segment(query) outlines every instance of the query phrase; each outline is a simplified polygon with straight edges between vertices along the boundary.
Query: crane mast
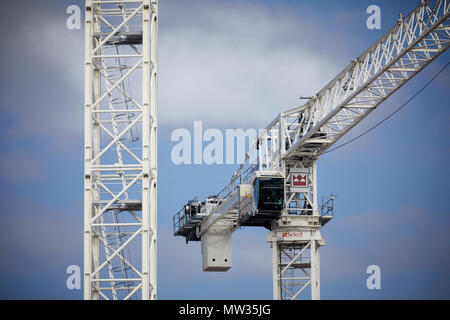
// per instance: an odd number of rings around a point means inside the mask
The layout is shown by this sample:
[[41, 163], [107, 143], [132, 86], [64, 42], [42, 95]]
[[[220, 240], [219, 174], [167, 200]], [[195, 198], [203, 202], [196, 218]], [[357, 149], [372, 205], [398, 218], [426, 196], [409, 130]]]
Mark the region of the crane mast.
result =
[[127, 0], [121, 1], [85, 0], [85, 106], [84, 199], [84, 299], [157, 299], [156, 271], [156, 251], [157, 125], [156, 108], [158, 0]]
[[320, 299], [320, 247], [325, 244], [319, 229], [334, 217], [334, 196], [323, 198], [319, 205], [317, 181], [317, 159], [350, 130], [397, 90], [447, 49], [450, 43], [449, 0], [423, 1], [405, 18], [400, 17], [395, 26], [357, 58], [305, 104], [281, 113], [258, 135], [257, 140], [246, 156], [246, 160], [233, 175], [229, 184], [216, 195], [201, 201], [196, 197], [173, 217], [174, 235], [186, 237], [186, 241], [202, 241], [203, 271], [225, 271], [231, 268], [231, 234], [241, 226], [260, 226], [270, 230], [267, 240], [272, 248], [273, 284], [273, 299], [296, 299], [308, 292], [312, 299]]

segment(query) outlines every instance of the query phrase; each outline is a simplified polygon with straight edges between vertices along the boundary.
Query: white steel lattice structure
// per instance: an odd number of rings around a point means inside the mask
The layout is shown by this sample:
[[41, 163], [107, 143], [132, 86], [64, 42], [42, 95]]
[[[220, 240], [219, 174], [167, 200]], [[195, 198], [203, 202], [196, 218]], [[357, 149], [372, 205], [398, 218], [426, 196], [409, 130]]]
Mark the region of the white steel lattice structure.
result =
[[318, 157], [341, 137], [375, 109], [375, 108], [448, 48], [449, 42], [449, 1], [443, 1], [424, 1], [404, 19], [400, 18], [396, 25], [366, 51], [356, 59], [316, 95], [304, 105], [285, 112], [280, 115], [279, 120], [282, 129], [288, 138], [288, 150], [282, 156], [286, 159], [294, 155], [305, 155]]
[[156, 271], [157, 203], [157, 50], [158, 1], [153, 0], [95, 1], [86, 0], [85, 13], [85, 130], [84, 213], [84, 299], [157, 299]]
[[[227, 242], [226, 233], [231, 234], [240, 226], [263, 226], [270, 230], [267, 241], [271, 243], [273, 255], [273, 299], [296, 299], [309, 290], [312, 299], [320, 299], [320, 246], [324, 245], [319, 229], [333, 217], [334, 195], [322, 201], [322, 205], [318, 203], [316, 162], [319, 157], [392, 94], [446, 50], [450, 45], [449, 0], [422, 1], [406, 18], [400, 17], [395, 26], [348, 66], [305, 104], [282, 113], [274, 119], [258, 137], [246, 158], [247, 163], [242, 165], [233, 175], [230, 183], [215, 197], [207, 200], [198, 210], [196, 202], [191, 202], [174, 217], [174, 234], [184, 236], [189, 241], [202, 241], [204, 267], [206, 271], [227, 271], [232, 263], [217, 266], [217, 261], [206, 261], [216, 249], [203, 244], [208, 238], [221, 236], [222, 241]], [[283, 180], [282, 192], [283, 206], [278, 215], [262, 213], [255, 199], [259, 196], [255, 190], [262, 189], [259, 185], [263, 179]], [[225, 243], [226, 251], [232, 252]], [[277, 189], [274, 183], [272, 190]]]

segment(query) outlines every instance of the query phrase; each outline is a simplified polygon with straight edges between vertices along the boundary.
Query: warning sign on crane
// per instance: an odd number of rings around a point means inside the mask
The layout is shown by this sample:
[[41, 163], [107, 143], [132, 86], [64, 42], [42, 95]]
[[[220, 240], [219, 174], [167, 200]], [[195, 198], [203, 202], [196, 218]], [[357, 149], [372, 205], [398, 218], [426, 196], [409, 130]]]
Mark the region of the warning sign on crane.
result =
[[291, 191], [296, 192], [308, 192], [309, 190], [309, 180], [308, 176], [309, 174], [308, 169], [302, 168], [294, 168], [296, 169], [291, 169]]

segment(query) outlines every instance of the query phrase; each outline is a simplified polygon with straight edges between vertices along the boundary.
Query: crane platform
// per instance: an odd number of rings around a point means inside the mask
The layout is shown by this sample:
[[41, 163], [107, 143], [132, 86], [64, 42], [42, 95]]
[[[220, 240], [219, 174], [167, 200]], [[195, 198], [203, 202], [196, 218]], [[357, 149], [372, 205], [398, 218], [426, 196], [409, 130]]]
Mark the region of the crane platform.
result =
[[[106, 211], [141, 211], [142, 209], [142, 201], [140, 200], [133, 200], [130, 199], [126, 200], [118, 200], [111, 204], [107, 207]], [[97, 205], [102, 207], [107, 206], [110, 201], [111, 200], [98, 200], [93, 202], [94, 205]]]
[[[211, 212], [206, 209], [205, 204], [216, 206], [220, 206], [223, 202], [217, 201], [217, 196], [213, 196], [204, 201], [200, 201], [196, 198], [190, 201], [179, 211], [173, 216], [173, 230], [174, 236], [181, 236], [186, 238], [186, 242], [191, 241], [201, 241], [200, 237], [197, 236], [196, 231], [197, 226], [199, 226], [209, 217], [208, 212]], [[281, 210], [272, 211], [268, 210], [256, 213], [250, 213], [245, 210], [249, 204], [244, 201], [251, 202], [251, 197], [246, 199], [239, 203], [239, 208], [236, 213], [233, 208], [227, 211], [236, 222], [237, 226], [247, 227], [263, 227], [270, 230], [272, 221], [279, 219], [282, 215]], [[335, 194], [328, 197], [322, 197], [322, 201], [319, 212], [319, 222], [322, 227], [334, 217], [334, 206]], [[308, 209], [295, 212], [290, 211], [289, 215], [310, 215], [313, 213]]]
[[196, 226], [200, 224], [204, 220], [207, 215], [205, 212], [200, 211], [203, 202], [192, 200], [173, 216], [173, 230], [175, 236], [182, 236], [186, 238], [186, 241], [200, 241], [195, 232]]

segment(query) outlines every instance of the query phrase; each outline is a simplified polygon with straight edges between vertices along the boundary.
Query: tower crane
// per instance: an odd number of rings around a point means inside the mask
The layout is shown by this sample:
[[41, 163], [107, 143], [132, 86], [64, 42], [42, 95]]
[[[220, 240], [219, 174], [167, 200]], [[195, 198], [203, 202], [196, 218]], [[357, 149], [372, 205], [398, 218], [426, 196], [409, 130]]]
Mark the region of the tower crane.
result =
[[310, 287], [311, 299], [320, 299], [320, 247], [325, 244], [319, 229], [334, 217], [334, 196], [323, 198], [320, 206], [318, 200], [317, 171], [317, 159], [355, 126], [395, 92], [447, 49], [450, 43], [449, 1], [445, 0], [422, 1], [408, 16], [399, 19], [393, 27], [304, 104], [281, 113], [261, 132], [247, 154], [244, 162], [233, 174], [230, 182], [216, 195], [201, 201], [197, 198], [188, 202], [173, 218], [174, 236], [184, 236], [187, 241], [201, 241], [201, 247], [204, 271], [228, 271], [232, 265], [231, 234], [242, 226], [266, 227], [269, 231], [267, 239], [272, 249], [273, 299], [296, 299]]

